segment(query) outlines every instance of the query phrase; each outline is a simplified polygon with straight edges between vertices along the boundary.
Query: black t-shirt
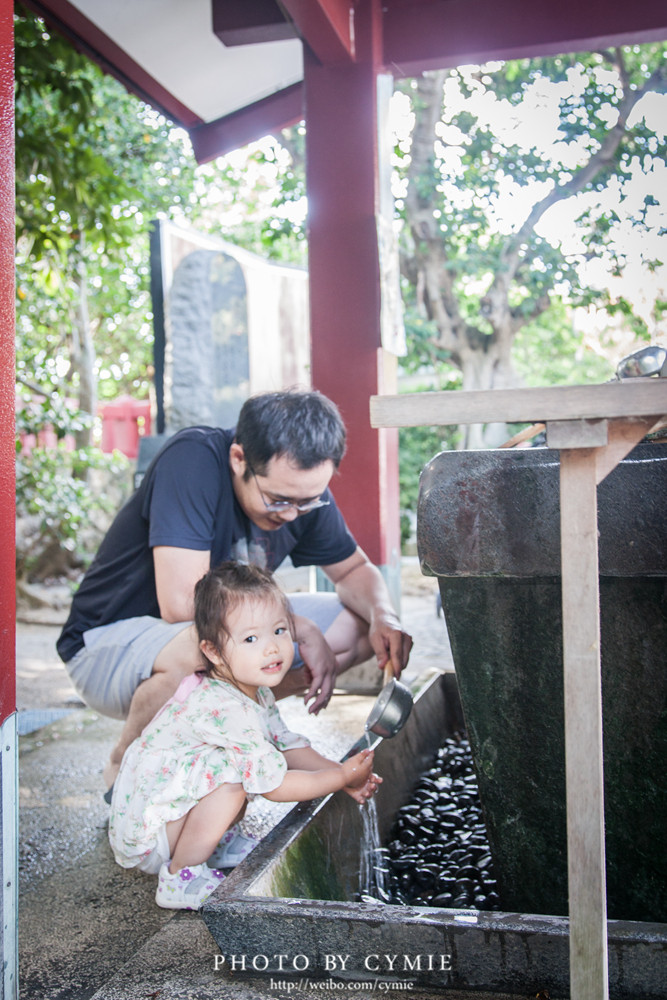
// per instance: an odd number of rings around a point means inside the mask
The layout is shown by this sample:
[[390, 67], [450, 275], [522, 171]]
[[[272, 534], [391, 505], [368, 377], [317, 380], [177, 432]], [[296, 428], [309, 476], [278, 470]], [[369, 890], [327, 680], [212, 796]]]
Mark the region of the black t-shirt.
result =
[[65, 663], [83, 647], [83, 633], [89, 629], [127, 618], [146, 615], [160, 617], [156, 591], [152, 550], [153, 546], [170, 546], [210, 552], [212, 567], [226, 559], [237, 558], [259, 564], [273, 572], [289, 554], [295, 566], [335, 564], [351, 556], [357, 546], [328, 490], [322, 497], [332, 502], [288, 523], [274, 531], [262, 531], [245, 516], [235, 497], [229, 465], [229, 451], [234, 431], [207, 427], [192, 427], [176, 433], [151, 463], [137, 491], [117, 514], [73, 600], [71, 611], [56, 646]]

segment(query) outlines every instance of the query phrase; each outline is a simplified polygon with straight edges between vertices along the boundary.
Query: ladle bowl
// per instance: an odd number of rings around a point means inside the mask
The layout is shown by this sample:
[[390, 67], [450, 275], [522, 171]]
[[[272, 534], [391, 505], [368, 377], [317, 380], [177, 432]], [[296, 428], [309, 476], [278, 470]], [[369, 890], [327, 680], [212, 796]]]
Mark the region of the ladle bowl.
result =
[[390, 738], [396, 735], [402, 728], [410, 715], [413, 705], [413, 699], [411, 691], [404, 685], [395, 679], [393, 666], [391, 660], [384, 669], [385, 683], [373, 706], [366, 722], [365, 729], [383, 738]]

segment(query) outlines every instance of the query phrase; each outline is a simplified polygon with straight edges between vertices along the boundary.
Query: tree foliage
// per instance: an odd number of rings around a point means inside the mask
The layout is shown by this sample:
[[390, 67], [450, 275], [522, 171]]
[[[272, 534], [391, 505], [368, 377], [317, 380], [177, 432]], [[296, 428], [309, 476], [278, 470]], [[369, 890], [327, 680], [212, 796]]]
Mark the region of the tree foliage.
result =
[[[17, 511], [19, 519], [17, 574], [41, 577], [81, 563], [86, 541], [94, 546], [97, 537], [90, 527], [104, 506], [104, 492], [90, 486], [89, 472], [104, 467], [117, 476], [119, 459], [107, 459], [90, 444], [98, 402], [123, 390], [146, 396], [150, 382], [150, 306], [148, 288], [148, 224], [155, 214], [187, 210], [194, 179], [194, 164], [186, 146], [170, 124], [107, 77], [60, 36], [50, 33], [40, 19], [18, 7], [15, 18], [16, 74], [17, 375], [19, 407], [17, 414]], [[47, 429], [58, 439], [55, 448], [24, 446], [26, 437]]]
[[[18, 526], [16, 553], [16, 568], [18, 581], [62, 575], [70, 568], [86, 565], [106, 526], [106, 515], [112, 514], [115, 503], [124, 498], [122, 484], [126, 482], [127, 460], [119, 453], [109, 458], [93, 447], [79, 448], [74, 447], [74, 437], [91, 423], [91, 418], [69, 405], [60, 397], [54, 396], [26, 399], [16, 412], [17, 450], [16, 469], [17, 492], [16, 509]], [[87, 473], [98, 469], [103, 479], [104, 489], [92, 486]], [[41, 443], [45, 434], [52, 439], [47, 443]], [[109, 485], [112, 477], [117, 484], [114, 490]]]
[[[570, 303], [591, 301], [593, 295], [633, 317], [637, 331], [646, 333], [646, 326], [625, 299], [612, 303], [607, 289], [591, 290], [582, 269], [593, 258], [605, 256], [610, 274], [621, 273], [629, 259], [621, 239], [628, 226], [637, 233], [655, 230], [661, 210], [656, 193], [664, 181], [665, 133], [646, 112], [646, 96], [663, 94], [667, 88], [666, 46], [652, 45], [580, 55], [455, 69], [427, 74], [406, 84], [414, 118], [412, 134], [399, 145], [398, 160], [403, 183], [399, 204], [405, 221], [401, 269], [408, 283], [410, 303], [428, 326], [427, 351], [461, 370], [465, 389], [509, 388], [519, 382], [511, 351], [518, 332], [543, 319], [556, 299], [566, 296]], [[577, 243], [550, 235], [549, 224], [565, 207], [578, 234]], [[639, 204], [632, 203], [630, 184], [640, 172], [649, 181]], [[661, 264], [648, 252], [643, 262], [648, 271]], [[478, 446], [482, 442], [466, 437], [465, 446]], [[532, 111], [532, 125], [525, 125], [527, 111]]]
[[270, 260], [302, 266], [307, 265], [305, 154], [305, 133], [303, 125], [282, 130], [279, 137], [270, 136], [201, 167], [196, 172], [197, 225], [221, 238]]
[[[61, 390], [77, 401], [83, 411], [95, 417], [98, 381], [110, 364], [125, 363], [125, 379], [145, 394], [150, 355], [140, 347], [147, 344], [148, 280], [147, 231], [155, 214], [187, 211], [194, 180], [194, 163], [170, 123], [133, 97], [34, 16], [18, 8], [15, 20], [16, 58], [16, 121], [18, 344], [18, 378], [49, 396]], [[86, 431], [78, 443], [89, 443]]]

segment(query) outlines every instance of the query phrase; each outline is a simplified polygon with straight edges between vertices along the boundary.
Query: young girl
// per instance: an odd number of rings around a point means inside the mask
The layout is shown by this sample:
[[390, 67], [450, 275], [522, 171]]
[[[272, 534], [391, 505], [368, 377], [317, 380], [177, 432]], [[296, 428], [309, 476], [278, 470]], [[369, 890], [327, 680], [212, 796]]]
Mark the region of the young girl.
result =
[[363, 751], [341, 764], [326, 759], [316, 752], [305, 738], [288, 731], [279, 715], [272, 692], [290, 668], [294, 654], [291, 615], [287, 600], [269, 574], [257, 567], [228, 562], [207, 573], [195, 588], [195, 624], [205, 662], [204, 672], [186, 677], [176, 693], [126, 751], [115, 783], [108, 834], [118, 864], [160, 874], [155, 902], [169, 909], [197, 909], [224, 878], [223, 872], [205, 865], [221, 838], [242, 815], [249, 795], [260, 794], [273, 801], [306, 801], [344, 788], [359, 803], [374, 794], [381, 779], [372, 773], [373, 752]]

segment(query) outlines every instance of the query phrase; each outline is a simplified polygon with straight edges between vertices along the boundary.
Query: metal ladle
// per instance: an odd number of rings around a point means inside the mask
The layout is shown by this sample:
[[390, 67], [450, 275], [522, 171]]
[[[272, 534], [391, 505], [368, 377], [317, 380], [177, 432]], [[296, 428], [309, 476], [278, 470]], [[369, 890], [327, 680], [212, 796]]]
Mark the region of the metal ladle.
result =
[[393, 664], [389, 660], [384, 670], [385, 684], [372, 707], [364, 729], [384, 738], [390, 738], [394, 736], [401, 730], [408, 718], [413, 706], [413, 700], [411, 692], [407, 687], [395, 679]]
[[650, 345], [622, 359], [617, 366], [616, 376], [620, 381], [628, 378], [657, 376], [662, 377], [667, 377], [667, 349], [659, 345]]

